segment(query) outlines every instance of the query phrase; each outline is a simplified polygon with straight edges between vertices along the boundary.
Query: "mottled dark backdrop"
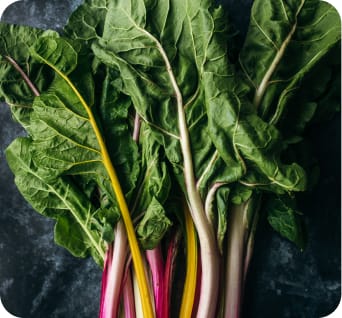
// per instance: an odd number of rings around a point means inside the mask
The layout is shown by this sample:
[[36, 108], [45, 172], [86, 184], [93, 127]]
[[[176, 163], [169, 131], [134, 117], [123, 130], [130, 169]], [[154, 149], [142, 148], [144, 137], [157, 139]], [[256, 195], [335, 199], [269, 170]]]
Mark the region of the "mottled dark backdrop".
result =
[[[340, 118], [338, 114], [331, 124], [313, 128], [309, 134], [316, 143], [317, 154], [321, 165], [321, 182], [314, 192], [303, 197], [301, 203], [308, 229], [309, 244], [306, 250], [302, 253], [292, 245], [275, 234], [266, 223], [261, 224], [258, 231], [254, 257], [251, 266], [244, 307], [244, 318], [316, 318], [326, 315], [335, 309], [340, 299], [340, 226], [341, 222], [340, 199]], [[0, 103], [0, 296], [7, 309], [17, 316], [24, 318], [88, 318], [97, 317], [99, 302], [101, 271], [91, 260], [78, 260], [53, 243], [53, 222], [42, 217], [33, 211], [20, 196], [13, 183], [13, 177], [4, 159], [4, 148], [18, 135], [23, 133], [20, 127], [12, 122], [7, 106]], [[25, 0], [8, 7], [1, 21], [30, 25], [43, 28], [62, 29], [70, 12], [80, 4], [82, 0]], [[232, 20], [241, 31], [241, 39], [247, 26], [251, 0], [228, 0], [222, 1], [229, 10]]]

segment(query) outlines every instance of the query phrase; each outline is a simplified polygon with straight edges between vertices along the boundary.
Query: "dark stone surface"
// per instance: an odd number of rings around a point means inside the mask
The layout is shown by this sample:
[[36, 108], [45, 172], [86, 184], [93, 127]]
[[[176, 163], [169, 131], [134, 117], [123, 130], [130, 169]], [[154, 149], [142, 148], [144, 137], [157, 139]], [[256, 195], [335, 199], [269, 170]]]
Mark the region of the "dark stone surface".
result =
[[[248, 318], [270, 317], [287, 318], [318, 318], [334, 310], [340, 299], [340, 161], [340, 119], [338, 115], [331, 125], [313, 129], [311, 135], [317, 142], [318, 155], [321, 166], [321, 182], [314, 192], [303, 197], [301, 204], [306, 216], [309, 235], [308, 247], [303, 253], [290, 243], [282, 239], [265, 224], [260, 224], [246, 291], [243, 317]], [[63, 249], [53, 243], [53, 222], [35, 213], [27, 204], [17, 191], [10, 172], [4, 158], [4, 150], [11, 140], [22, 133], [21, 128], [12, 121], [6, 105], [0, 103], [0, 296], [8, 310], [22, 318], [54, 317], [59, 318], [75, 317], [88, 318], [97, 316], [100, 290], [101, 270], [90, 260], [80, 260], [73, 257]], [[61, 29], [71, 11], [79, 4], [82, 0], [27, 0], [15, 4], [6, 10], [2, 20], [7, 22], [25, 24], [46, 28]], [[247, 25], [250, 0], [242, 1], [226, 0], [225, 5], [231, 14], [231, 19], [243, 30]]]

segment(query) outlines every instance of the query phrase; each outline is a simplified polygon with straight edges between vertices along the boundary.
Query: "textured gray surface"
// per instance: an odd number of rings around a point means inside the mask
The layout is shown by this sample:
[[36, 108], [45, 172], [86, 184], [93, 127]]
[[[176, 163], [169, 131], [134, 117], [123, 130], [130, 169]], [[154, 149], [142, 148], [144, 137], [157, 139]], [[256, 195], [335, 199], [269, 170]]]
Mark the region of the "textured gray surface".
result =
[[[334, 122], [327, 127], [313, 129], [311, 135], [317, 142], [318, 155], [321, 162], [322, 178], [319, 187], [311, 194], [302, 198], [302, 205], [305, 210], [309, 233], [309, 247], [303, 252], [298, 251], [293, 245], [277, 236], [266, 224], [261, 224], [259, 230], [247, 288], [244, 309], [244, 318], [274, 317], [283, 318], [318, 318], [332, 311], [340, 300], [340, 133], [340, 121], [337, 117]], [[60, 318], [74, 317], [88, 318], [97, 316], [100, 289], [101, 271], [91, 260], [82, 260], [76, 259], [53, 243], [53, 222], [42, 217], [36, 213], [27, 205], [14, 186], [12, 176], [4, 159], [4, 150], [11, 140], [22, 133], [20, 127], [13, 123], [6, 105], [0, 104], [0, 295], [7, 308], [13, 313], [23, 318], [53, 317]], [[29, 0], [19, 2], [5, 11], [2, 21], [31, 25], [43, 28], [61, 29], [71, 11], [79, 4], [81, 0]], [[226, 0], [225, 4], [230, 10], [233, 19], [240, 27], [247, 25], [249, 0], [242, 1]]]

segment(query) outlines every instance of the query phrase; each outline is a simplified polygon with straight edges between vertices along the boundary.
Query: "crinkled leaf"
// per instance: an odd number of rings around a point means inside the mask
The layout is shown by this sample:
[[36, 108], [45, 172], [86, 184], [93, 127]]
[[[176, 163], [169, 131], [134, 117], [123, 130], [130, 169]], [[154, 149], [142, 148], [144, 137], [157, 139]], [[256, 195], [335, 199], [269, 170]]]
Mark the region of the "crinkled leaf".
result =
[[16, 120], [20, 122], [25, 128], [29, 123], [29, 117], [33, 100], [35, 96], [20, 74], [7, 59], [8, 56], [15, 61], [23, 70], [39, 91], [46, 89], [50, 83], [53, 77], [49, 68], [34, 61], [30, 55], [29, 48], [38, 38], [46, 36], [53, 36], [58, 37], [57, 33], [53, 31], [46, 31], [26, 26], [13, 25], [0, 23], [0, 98], [6, 101], [7, 104], [11, 106], [12, 113]]
[[139, 158], [138, 147], [132, 138], [133, 132], [133, 128], [130, 122], [132, 103], [131, 99], [127, 96], [119, 93], [117, 86], [118, 74], [112, 70], [105, 68], [103, 77], [99, 74], [95, 74], [95, 91], [99, 91], [98, 96], [95, 96], [95, 106], [105, 139], [108, 140], [107, 147], [112, 161], [116, 168], [120, 181], [121, 186], [125, 193], [128, 201], [131, 201], [132, 192], [135, 188], [139, 176], [141, 165], [141, 159]]
[[[243, 49], [240, 55], [240, 64], [251, 85], [251, 93], [254, 99], [254, 106], [259, 108], [259, 111], [263, 118], [275, 123], [277, 122], [286, 108], [289, 100], [301, 88], [307, 74], [330, 50], [340, 39], [341, 35], [340, 18], [338, 12], [329, 4], [323, 1], [315, 0], [294, 0], [290, 1], [256, 0], [253, 5], [250, 25]], [[292, 107], [297, 107], [296, 102]]]
[[163, 206], [159, 203], [157, 199], [153, 198], [150, 203], [145, 213], [143, 219], [139, 223], [137, 229], [137, 233], [141, 244], [144, 249], [152, 249], [157, 246], [161, 239], [164, 235], [172, 223], [167, 217], [164, 210]]
[[279, 232], [279, 234], [293, 242], [302, 249], [305, 247], [305, 241], [306, 241], [304, 228], [303, 221], [301, 217], [302, 214], [298, 211], [296, 206], [295, 201], [287, 196], [279, 196], [270, 198], [266, 206], [267, 216], [268, 221], [275, 231]]
[[[113, 79], [110, 74], [104, 82], [100, 96], [95, 96], [93, 76], [83, 48], [79, 42], [75, 43], [59, 38], [50, 38], [46, 37], [38, 40], [31, 49], [31, 53], [35, 58], [55, 71], [55, 76], [48, 90], [42, 93], [35, 98], [30, 116], [30, 124], [27, 128], [32, 140], [30, 144], [30, 157], [40, 178], [50, 185], [55, 186], [61, 178], [65, 179], [76, 185], [80, 195], [94, 205], [91, 215], [87, 216], [87, 221], [91, 230], [96, 232], [100, 240], [112, 241], [113, 237], [113, 228], [117, 220], [117, 216], [115, 212], [116, 201], [107, 171], [104, 166], [103, 159], [95, 129], [91, 122], [91, 111], [100, 113], [99, 119], [109, 116], [111, 125], [117, 125], [115, 129], [105, 129], [104, 138], [115, 145], [119, 148], [121, 154], [111, 153], [113, 160], [125, 181], [125, 190], [127, 194], [134, 188], [139, 170], [139, 164], [137, 160], [137, 147], [131, 140], [128, 124], [128, 113], [127, 108], [131, 105], [114, 98], [113, 87], [109, 84]], [[75, 227], [75, 236], [70, 235], [76, 223], [66, 216], [57, 223], [57, 228], [67, 233], [56, 232], [56, 240], [71, 250], [75, 243], [74, 255], [80, 255], [75, 251], [81, 249], [77, 247], [77, 241], [66, 242], [65, 235], [69, 235], [73, 240], [81, 231]], [[112, 116], [116, 112], [121, 116]], [[104, 133], [98, 130], [98, 134]]]
[[160, 204], [164, 204], [169, 194], [171, 187], [171, 180], [162, 150], [160, 144], [155, 139], [149, 126], [145, 124], [142, 124], [140, 135], [140, 140], [142, 160], [142, 176], [136, 191], [136, 195], [134, 198], [132, 205], [132, 209], [135, 214], [139, 215], [148, 208], [152, 200], [156, 199]]
[[[104, 81], [102, 94], [95, 106], [94, 85], [90, 66], [80, 62], [77, 52], [70, 42], [60, 39], [45, 38], [38, 41], [32, 49], [33, 55], [44, 63], [49, 65], [63, 74], [63, 76], [68, 76], [71, 84], [58, 75], [47, 92], [36, 98], [33, 107], [34, 111], [31, 117], [30, 133], [34, 139], [35, 149], [33, 155], [38, 166], [43, 167], [46, 172], [46, 177], [52, 178], [61, 174], [86, 175], [96, 180], [99, 187], [107, 191], [114, 201], [109, 179], [104, 167], [101, 153], [97, 138], [84, 103], [88, 103], [89, 107], [98, 106], [104, 122], [103, 124], [108, 126], [109, 122], [119, 130], [107, 127], [104, 131], [105, 137], [110, 141], [111, 157], [124, 177], [127, 193], [133, 188], [137, 177], [136, 147], [130, 139], [127, 124], [121, 124], [127, 113], [127, 104], [120, 103], [112, 91], [110, 73]], [[121, 115], [115, 117], [115, 113]], [[76, 90], [71, 87], [75, 85]]]
[[91, 219], [96, 210], [89, 200], [80, 192], [70, 179], [60, 178], [55, 179], [53, 183], [48, 183], [40, 175], [31, 158], [32, 142], [29, 138], [18, 138], [7, 148], [6, 153], [7, 160], [11, 168], [15, 175], [15, 182], [18, 188], [27, 201], [40, 213], [57, 220], [55, 228], [55, 238], [56, 242], [69, 250], [74, 255], [80, 257], [92, 256], [98, 264], [102, 265], [104, 257], [104, 246], [99, 234], [91, 228]]
[[108, 0], [86, 0], [73, 12], [69, 18], [68, 22], [64, 29], [67, 36], [71, 38], [78, 39], [91, 42], [93, 40], [101, 36], [103, 31], [104, 23], [108, 8]]
[[244, 186], [240, 184], [237, 184], [233, 187], [231, 195], [231, 202], [237, 205], [242, 204], [242, 203], [247, 201], [251, 196], [253, 191], [252, 192], [251, 188]]
[[96, 211], [93, 216], [91, 220], [92, 226], [93, 229], [97, 229], [101, 235], [101, 239], [102, 239], [108, 243], [111, 243], [114, 239], [114, 226], [118, 221], [120, 218], [120, 212], [113, 206], [109, 208], [101, 208]]
[[[218, 179], [222, 182], [231, 182], [236, 180], [242, 175], [242, 168], [232, 155], [230, 159], [229, 170], [216, 151], [207, 130], [207, 120], [205, 102], [205, 87], [200, 80], [205, 64], [209, 60], [218, 58], [215, 48], [220, 45], [215, 37], [224, 36], [225, 32], [223, 20], [222, 9], [212, 9], [210, 1], [175, 1], [169, 2], [119, 1], [110, 3], [102, 38], [93, 44], [93, 50], [96, 56], [104, 63], [119, 70], [123, 83], [123, 91], [132, 98], [135, 107], [144, 121], [150, 124], [156, 139], [163, 145], [168, 159], [172, 164], [181, 184], [184, 185], [183, 174], [183, 160], [179, 140], [179, 133], [177, 107], [175, 92], [177, 86], [181, 92], [191, 141], [194, 168], [200, 190], [204, 196], [213, 182]], [[172, 83], [172, 71], [177, 83]], [[171, 69], [166, 66], [169, 62]]]
[[280, 133], [274, 126], [267, 123], [260, 118], [244, 96], [239, 96], [232, 90], [231, 85], [227, 85], [221, 78], [230, 76], [224, 68], [227, 61], [223, 59], [220, 63], [222, 67], [217, 69], [217, 73], [209, 72], [205, 72], [204, 77], [207, 88], [209, 128], [209, 132], [218, 151], [229, 167], [230, 165], [230, 154], [233, 150], [235, 156], [240, 163], [245, 175], [242, 178], [244, 184], [250, 186], [259, 186], [261, 185], [269, 190], [281, 193], [285, 191], [301, 191], [305, 189], [306, 183], [304, 170], [295, 163], [288, 165], [281, 162], [280, 157], [282, 149], [282, 141]]

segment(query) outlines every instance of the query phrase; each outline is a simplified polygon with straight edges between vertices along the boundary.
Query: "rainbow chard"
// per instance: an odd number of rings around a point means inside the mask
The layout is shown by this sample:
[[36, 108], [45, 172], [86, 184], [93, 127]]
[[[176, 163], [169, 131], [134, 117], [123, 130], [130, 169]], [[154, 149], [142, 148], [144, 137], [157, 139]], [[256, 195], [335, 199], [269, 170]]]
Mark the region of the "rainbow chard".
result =
[[[211, 317], [215, 316], [219, 277], [219, 250], [214, 227], [207, 218], [204, 203], [209, 184], [219, 177], [221, 182], [235, 181], [241, 170], [238, 163], [234, 163], [229, 170], [217, 155], [216, 150], [207, 132], [207, 120], [204, 99], [205, 91], [201, 79], [206, 60], [216, 58], [214, 50], [217, 43], [211, 40], [217, 31], [213, 22], [217, 19], [222, 19], [222, 10], [214, 10], [209, 2], [199, 3], [195, 1], [176, 1], [170, 4], [160, 2], [146, 4], [142, 1], [128, 2], [110, 2], [104, 26], [103, 36], [92, 45], [94, 53], [101, 61], [111, 67], [118, 69], [123, 81], [123, 92], [131, 96], [134, 105], [142, 120], [149, 126], [155, 137], [164, 148], [166, 155], [183, 190], [199, 237], [202, 267], [204, 273], [201, 283], [201, 292], [198, 313], [198, 317]], [[111, 36], [114, 31], [116, 35], [115, 39]], [[127, 38], [132, 39], [128, 43]]]
[[[37, 211], [56, 220], [55, 240], [77, 257], [92, 256], [103, 269], [102, 288], [99, 317], [104, 318], [117, 317], [122, 307], [127, 317], [168, 317], [172, 316], [207, 318], [220, 317], [239, 318], [242, 313], [243, 296], [259, 218], [266, 217], [273, 229], [303, 249], [305, 242], [301, 213], [296, 204], [296, 193], [304, 191], [314, 183], [301, 151], [306, 126], [319, 117], [326, 117], [339, 101], [339, 62], [340, 21], [337, 13], [329, 4], [314, 0], [277, 1], [273, 0], [254, 0], [250, 25], [241, 52], [236, 52], [230, 36], [230, 27], [222, 7], [209, 0], [146, 1], [142, 0], [86, 0], [71, 16], [62, 36], [55, 32], [0, 24], [0, 32], [9, 36], [0, 38], [0, 95], [10, 106], [14, 117], [26, 130], [29, 136], [16, 139], [7, 149], [7, 158], [19, 190]], [[178, 266], [184, 259], [186, 263], [184, 282], [176, 282]], [[183, 297], [171, 305], [171, 294], [183, 289]], [[237, 62], [233, 64], [229, 57], [234, 55]], [[186, 254], [178, 258], [183, 246]]]

